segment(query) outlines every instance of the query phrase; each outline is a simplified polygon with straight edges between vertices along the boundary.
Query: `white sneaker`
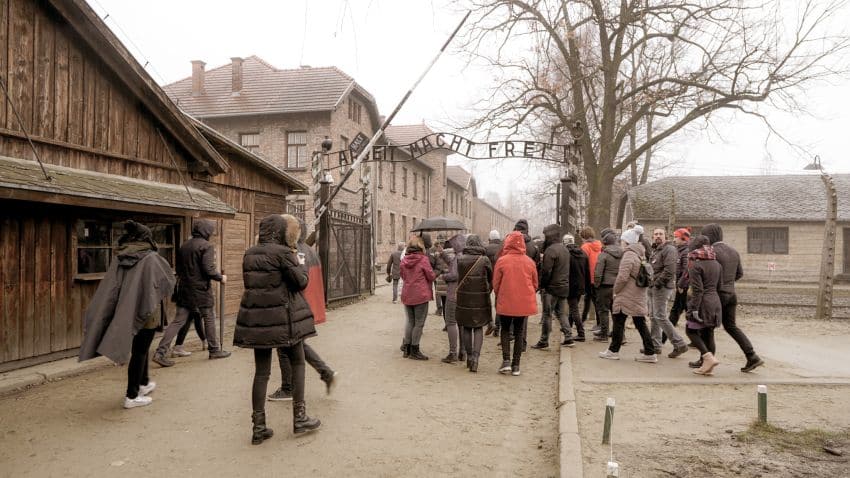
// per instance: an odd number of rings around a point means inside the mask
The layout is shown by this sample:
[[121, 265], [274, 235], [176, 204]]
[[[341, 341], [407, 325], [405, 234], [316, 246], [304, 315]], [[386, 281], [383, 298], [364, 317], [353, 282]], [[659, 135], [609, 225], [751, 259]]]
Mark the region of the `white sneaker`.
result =
[[192, 355], [192, 352], [186, 351], [183, 346], [175, 346], [172, 350], [171, 354], [173, 358], [174, 357], [187, 357]]
[[139, 392], [138, 392], [140, 396], [146, 396], [156, 389], [156, 382], [152, 381], [148, 381], [150, 382], [146, 385], [140, 385], [139, 390]]
[[133, 399], [126, 397], [125, 398], [123, 406], [126, 410], [127, 409], [146, 406], [152, 404], [152, 398], [150, 397], [140, 395]]
[[655, 354], [648, 355], [644, 354], [642, 354], [635, 357], [635, 361], [639, 362], [648, 363], [657, 363], [657, 355]]
[[597, 353], [600, 358], [612, 360], [619, 360], [620, 358], [618, 353], [612, 352], [610, 349], [606, 349], [605, 351]]

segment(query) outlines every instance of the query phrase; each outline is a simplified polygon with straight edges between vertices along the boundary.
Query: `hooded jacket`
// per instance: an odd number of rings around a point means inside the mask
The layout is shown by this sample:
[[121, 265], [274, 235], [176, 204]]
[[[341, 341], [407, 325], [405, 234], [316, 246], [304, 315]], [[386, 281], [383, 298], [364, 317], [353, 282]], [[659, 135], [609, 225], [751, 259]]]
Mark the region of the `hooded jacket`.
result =
[[303, 292], [305, 298], [312, 312], [315, 324], [321, 324], [326, 321], [325, 296], [323, 273], [321, 262], [313, 248], [306, 244], [307, 228], [305, 221], [299, 219], [300, 233], [298, 240], [297, 247], [299, 255], [303, 255], [305, 262], [302, 266], [306, 271], [308, 275], [308, 283]]
[[243, 275], [244, 289], [236, 322], [233, 342], [235, 346], [250, 348], [273, 348], [293, 346], [305, 338], [316, 335], [312, 312], [302, 292], [308, 286], [308, 272], [299, 264], [296, 252], [300, 228], [297, 219], [290, 215], [270, 215], [262, 219], [259, 226], [258, 244], [248, 249], [243, 256]]
[[623, 250], [619, 245], [614, 244], [605, 246], [598, 258], [594, 274], [594, 283], [597, 288], [603, 286], [613, 286], [617, 276], [621, 259], [623, 255]]
[[677, 270], [676, 266], [679, 259], [679, 254], [676, 248], [671, 242], [667, 241], [657, 246], [653, 246], [650, 258], [650, 263], [653, 269], [652, 284], [653, 287], [659, 289], [663, 287], [670, 289], [674, 289]]
[[502, 255], [496, 263], [493, 275], [493, 289], [496, 295], [496, 312], [500, 315], [512, 317], [526, 317], [537, 313], [536, 291], [538, 287], [538, 278], [535, 264], [525, 253], [525, 245], [521, 232], [511, 232], [505, 239]]
[[490, 293], [492, 289], [493, 269], [491, 264], [485, 253], [485, 247], [478, 245], [467, 245], [463, 250], [463, 254], [457, 259], [457, 266], [459, 279], [456, 290], [456, 302], [455, 315], [458, 325], [466, 327], [482, 327], [489, 324], [492, 319], [492, 306], [490, 298]]
[[739, 253], [731, 246], [723, 242], [723, 237], [722, 228], [717, 224], [709, 224], [702, 227], [701, 234], [707, 236], [713, 248], [718, 262], [722, 269], [722, 282], [718, 292], [722, 295], [735, 295], [735, 282], [743, 277], [743, 271]]
[[588, 259], [589, 276], [589, 280], [591, 284], [595, 284], [595, 271], [598, 258], [603, 248], [601, 241], [597, 240], [585, 241], [581, 246], [582, 252], [583, 250]]
[[612, 313], [620, 313], [630, 316], [647, 317], [647, 287], [637, 287], [635, 279], [637, 277], [641, 262], [645, 255], [644, 247], [639, 241], [626, 247], [621, 260], [613, 289], [614, 297], [612, 309]]
[[176, 266], [178, 281], [175, 301], [178, 306], [194, 310], [198, 308], [212, 308], [216, 304], [210, 282], [212, 280], [221, 281], [222, 276], [217, 270], [215, 258], [215, 247], [207, 240], [215, 231], [215, 223], [210, 220], [199, 219], [194, 221], [192, 232], [192, 238], [183, 243], [177, 251]]
[[448, 264], [448, 270], [442, 275], [442, 279], [446, 282], [446, 291], [447, 301], [456, 302], [456, 293], [457, 283], [459, 279], [458, 272], [458, 260], [465, 246], [465, 237], [459, 233], [455, 235], [445, 242], [444, 254]]
[[544, 290], [551, 295], [564, 298], [569, 296], [570, 290], [570, 254], [561, 241], [560, 226], [552, 224], [546, 227], [543, 232], [545, 237], [544, 250], [540, 273], [540, 288]]
[[408, 247], [405, 255], [401, 263], [401, 278], [404, 282], [401, 294], [401, 300], [404, 305], [414, 306], [425, 303], [433, 299], [433, 291], [432, 284], [436, 277], [429, 260], [422, 250], [417, 247]]
[[590, 290], [591, 286], [589, 268], [589, 259], [580, 246], [573, 244], [566, 245], [566, 247], [570, 255], [569, 280], [569, 298], [575, 298], [580, 297]]
[[688, 257], [690, 265], [688, 270], [689, 292], [687, 304], [688, 315], [694, 311], [698, 311], [703, 327], [716, 327], [721, 323], [722, 309], [720, 298], [718, 294], [718, 289], [721, 283], [721, 267], [716, 258], [714, 250], [710, 245], [689, 252]]

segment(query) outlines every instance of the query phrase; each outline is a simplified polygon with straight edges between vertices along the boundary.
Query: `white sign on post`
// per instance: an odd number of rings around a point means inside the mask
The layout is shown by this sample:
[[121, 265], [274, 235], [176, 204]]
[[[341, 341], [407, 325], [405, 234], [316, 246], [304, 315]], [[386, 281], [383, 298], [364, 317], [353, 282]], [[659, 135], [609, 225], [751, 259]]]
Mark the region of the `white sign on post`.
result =
[[774, 262], [769, 262], [768, 261], [767, 266], [768, 271], [772, 271], [771, 272], [776, 270], [776, 263]]

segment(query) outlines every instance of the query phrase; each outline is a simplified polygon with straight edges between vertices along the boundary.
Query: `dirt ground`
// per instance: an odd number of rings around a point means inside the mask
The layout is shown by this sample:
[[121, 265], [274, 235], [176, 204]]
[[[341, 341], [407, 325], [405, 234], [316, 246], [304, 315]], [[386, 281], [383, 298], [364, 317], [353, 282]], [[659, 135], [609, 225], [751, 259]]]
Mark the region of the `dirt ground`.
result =
[[[447, 350], [440, 317], [429, 315], [422, 349], [432, 360], [418, 362], [401, 358], [402, 306], [389, 303], [389, 287], [382, 287], [371, 299], [330, 312], [329, 321], [309, 343], [340, 373], [338, 389], [328, 397], [316, 373], [307, 369], [307, 411], [324, 422], [321, 431], [295, 439], [291, 432], [291, 402], [268, 402], [267, 407], [269, 426], [275, 429], [275, 436], [260, 446], [250, 445], [250, 388], [253, 375], [253, 358], [249, 351], [236, 349], [230, 359], [210, 362], [202, 352], [180, 360], [177, 366], [164, 370], [152, 364], [152, 377], [158, 385], [152, 406], [128, 410], [121, 409], [127, 369], [116, 367], [41, 386], [0, 400], [0, 475], [19, 477], [84, 476], [448, 476], [525, 476], [544, 477], [557, 476], [557, 352], [527, 354], [520, 377], [502, 376], [496, 371], [501, 361], [495, 338], [486, 338], [478, 374], [468, 373], [462, 365], [443, 365], [439, 360]], [[279, 384], [275, 370], [269, 393]]]
[[[659, 364], [638, 364], [633, 359], [641, 345], [636, 330], [627, 330], [628, 343], [621, 348], [621, 361], [600, 360], [595, 355], [604, 345], [576, 348], [572, 353], [579, 422], [582, 438], [585, 478], [605, 477], [605, 464], [611, 456], [620, 464], [620, 477], [850, 477], [850, 440], [844, 439], [834, 445], [845, 454], [839, 457], [825, 453], [818, 447], [807, 449], [777, 445], [745, 433], [757, 416], [757, 385], [763, 382], [768, 384], [768, 419], [771, 424], [789, 430], [815, 429], [850, 434], [850, 349], [847, 345], [850, 329], [849, 321], [779, 320], [758, 315], [758, 309], [749, 308], [739, 318], [739, 322], [767, 364], [750, 375], [738, 371], [745, 361], [736, 344], [720, 329], [716, 334], [721, 365], [716, 369], [714, 377], [699, 377], [691, 373], [685, 362], [698, 358], [695, 350], [678, 359], [660, 358]], [[605, 406], [608, 396], [616, 399], [612, 446], [601, 444]], [[665, 354], [672, 348], [667, 344]]]

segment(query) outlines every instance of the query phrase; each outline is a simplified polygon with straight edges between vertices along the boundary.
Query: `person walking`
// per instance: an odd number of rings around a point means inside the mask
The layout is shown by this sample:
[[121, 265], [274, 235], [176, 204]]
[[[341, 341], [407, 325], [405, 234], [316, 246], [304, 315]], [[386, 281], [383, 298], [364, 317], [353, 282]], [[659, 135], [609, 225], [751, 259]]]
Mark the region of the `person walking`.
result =
[[542, 318], [541, 333], [540, 340], [531, 348], [540, 349], [547, 349], [552, 325], [552, 315], [559, 319], [563, 339], [562, 346], [572, 347], [575, 343], [572, 337], [568, 314], [568, 304], [570, 272], [570, 253], [562, 242], [561, 227], [556, 224], [550, 224], [544, 228], [544, 249], [539, 282], [540, 289], [545, 291], [548, 296], [549, 304], [549, 314], [544, 314]]
[[595, 278], [595, 269], [598, 259], [603, 247], [601, 241], [597, 240], [595, 231], [591, 226], [586, 226], [580, 230], [579, 235], [582, 240], [581, 248], [587, 257], [588, 261], [589, 281], [590, 285], [585, 292], [582, 314], [582, 324], [587, 320], [591, 307], [593, 307], [597, 325], [599, 325], [598, 310], [595, 299], [596, 295]]
[[288, 214], [282, 215], [275, 214], [264, 217], [259, 224], [258, 244], [248, 249], [243, 256], [243, 275], [244, 289], [236, 322], [233, 345], [254, 350], [255, 371], [252, 388], [252, 444], [256, 445], [273, 436], [273, 430], [266, 427], [265, 402], [272, 360], [272, 349], [281, 349], [287, 356], [292, 367], [293, 387], [293, 433], [300, 434], [320, 429], [321, 421], [307, 416], [304, 396], [305, 362], [303, 339], [316, 335], [314, 317], [302, 291], [308, 286], [308, 274], [301, 265], [297, 255], [297, 242], [301, 229], [296, 218]]
[[662, 341], [662, 332], [669, 338], [675, 348], [667, 357], [675, 358], [687, 352], [688, 348], [684, 339], [677, 331], [669, 319], [667, 305], [675, 290], [676, 274], [676, 265], [679, 261], [679, 253], [674, 245], [667, 241], [664, 229], [656, 227], [653, 231], [653, 242], [650, 263], [653, 269], [652, 282], [649, 288], [649, 299], [651, 318], [651, 335], [654, 348], [652, 353], [661, 353]]
[[569, 309], [569, 325], [575, 327], [577, 335], [574, 339], [577, 343], [586, 341], [582, 317], [579, 313], [579, 302], [586, 292], [591, 288], [589, 266], [589, 259], [582, 247], [575, 244], [574, 236], [570, 234], [563, 235], [563, 242], [569, 253], [570, 260], [569, 275], [569, 294], [567, 298]]
[[200, 314], [196, 313], [192, 313], [190, 318], [180, 329], [176, 337], [175, 344], [171, 351], [171, 357], [187, 357], [192, 355], [192, 352], [185, 350], [184, 345], [185, 340], [188, 334], [189, 329], [193, 324], [196, 333], [201, 341], [201, 350], [207, 350], [206, 336], [204, 332], [204, 326]]
[[687, 270], [690, 295], [687, 306], [686, 321], [686, 332], [691, 341], [700, 352], [701, 362], [700, 367], [692, 372], [701, 375], [712, 375], [713, 369], [720, 363], [715, 356], [716, 352], [714, 336], [714, 329], [722, 320], [722, 306], [718, 291], [722, 278], [722, 269], [716, 258], [715, 253], [707, 237], [700, 235], [695, 237], [690, 241]]
[[623, 255], [623, 251], [619, 244], [618, 237], [615, 232], [611, 231], [602, 236], [603, 249], [598, 258], [594, 274], [594, 278], [596, 290], [596, 295], [599, 330], [594, 333], [593, 341], [608, 342], [610, 327], [610, 316], [613, 304], [613, 288], [618, 274], [620, 262]]
[[[690, 240], [690, 231], [685, 228], [680, 228], [674, 231], [674, 238], [673, 242], [678, 252], [678, 260], [676, 268], [676, 291], [674, 297], [673, 304], [669, 316], [669, 320], [674, 327], [677, 325], [682, 313], [687, 310], [687, 285], [680, 285], [683, 276], [687, 274], [688, 255], [689, 249], [688, 244]], [[662, 333], [662, 344], [666, 342], [667, 338], [666, 333]]]
[[720, 225], [712, 223], [703, 226], [701, 233], [707, 237], [714, 250], [716, 258], [722, 269], [722, 284], [718, 291], [722, 307], [722, 324], [724, 329], [736, 342], [746, 356], [746, 365], [741, 368], [741, 372], [750, 372], [764, 363], [756, 353], [752, 344], [746, 335], [736, 324], [736, 317], [737, 297], [735, 289], [735, 282], [743, 276], [743, 271], [739, 254], [733, 247], [723, 242], [723, 232]]
[[465, 246], [465, 239], [463, 235], [457, 233], [444, 243], [443, 257], [448, 266], [448, 271], [439, 276], [446, 284], [446, 299], [443, 314], [445, 325], [444, 329], [448, 335], [449, 349], [448, 355], [441, 360], [445, 363], [453, 363], [457, 361], [467, 359], [464, 347], [459, 347], [460, 337], [456, 313], [457, 301], [458, 267], [458, 261]]
[[392, 253], [387, 261], [386, 270], [387, 276], [391, 278], [393, 295], [392, 303], [396, 305], [398, 298], [398, 285], [400, 277], [400, 268], [401, 256], [404, 249], [403, 243], [397, 243], [397, 250]]
[[209, 347], [209, 359], [219, 359], [229, 357], [230, 353], [222, 349], [216, 331], [215, 300], [211, 286], [211, 281], [226, 282], [226, 276], [218, 272], [215, 262], [215, 248], [208, 240], [215, 233], [215, 224], [212, 220], [196, 219], [193, 224], [192, 238], [183, 243], [178, 250], [176, 260], [176, 269], [178, 281], [175, 296], [177, 307], [175, 318], [166, 328], [152, 360], [164, 368], [176, 364], [165, 356], [175, 337], [194, 311], [201, 314]]
[[[638, 285], [637, 281], [641, 267], [651, 267], [642, 264], [645, 252], [639, 238], [643, 231], [642, 226], [637, 225], [631, 229], [626, 230], [621, 236], [621, 243], [625, 250], [621, 260], [613, 288], [614, 297], [613, 302], [613, 322], [612, 339], [608, 349], [598, 354], [603, 359], [619, 360], [619, 351], [624, 339], [625, 324], [627, 317], [631, 316], [635, 326], [641, 337], [645, 352], [653, 352], [653, 347], [650, 332], [646, 324], [645, 318], [647, 314], [647, 287]], [[635, 358], [636, 362], [657, 363], [657, 356], [653, 353], [643, 353]]]
[[[516, 231], [509, 234], [505, 239], [502, 257], [497, 260], [493, 274], [493, 287], [496, 297], [496, 311], [502, 326], [501, 345], [503, 362], [499, 370], [502, 374], [510, 373], [514, 376], [520, 376], [520, 364], [525, 338], [527, 317], [537, 313], [536, 291], [539, 285], [536, 264], [526, 254], [525, 242], [521, 233]], [[512, 356], [510, 349], [510, 337], [512, 333], [515, 338]]]
[[483, 344], [483, 327], [492, 321], [492, 304], [490, 300], [490, 294], [492, 290], [493, 269], [481, 239], [476, 235], [471, 235], [467, 237], [463, 253], [457, 260], [457, 273], [459, 278], [456, 288], [455, 312], [458, 325], [462, 327], [462, 347], [467, 357], [467, 366], [470, 372], [477, 372], [481, 349]]
[[161, 331], [164, 318], [164, 300], [172, 294], [175, 282], [171, 267], [165, 259], [157, 253], [158, 247], [149, 228], [130, 219], [123, 224], [123, 234], [118, 238], [117, 256], [111, 263], [84, 314], [83, 338], [78, 358], [80, 362], [102, 355], [121, 365], [128, 362], [127, 385], [123, 406], [127, 409], [149, 405], [153, 402], [149, 395], [156, 387], [156, 383], [150, 380], [148, 368], [149, 349], [157, 329]]
[[432, 285], [436, 277], [426, 253], [422, 239], [418, 237], [412, 237], [408, 242], [405, 255], [401, 263], [401, 277], [404, 282], [401, 295], [401, 300], [405, 307], [406, 321], [403, 343], [404, 357], [416, 360], [428, 360], [428, 357], [420, 352], [420, 341], [427, 313], [428, 303], [433, 298]]
[[443, 316], [445, 313], [445, 308], [447, 293], [447, 284], [442, 276], [449, 271], [449, 262], [448, 258], [451, 254], [445, 252], [444, 245], [445, 239], [434, 244], [434, 250], [433, 254], [434, 260], [434, 264], [432, 267], [437, 277], [434, 283], [435, 295], [435, 301], [436, 305], [434, 315]]
[[[490, 230], [488, 243], [485, 247], [486, 252], [485, 253], [487, 257], [490, 261], [492, 266], [494, 266], [497, 259], [502, 248], [501, 236], [498, 230]], [[497, 316], [487, 327], [485, 331], [485, 335], [496, 334], [493, 336], [498, 337], [498, 333], [500, 326]]]

